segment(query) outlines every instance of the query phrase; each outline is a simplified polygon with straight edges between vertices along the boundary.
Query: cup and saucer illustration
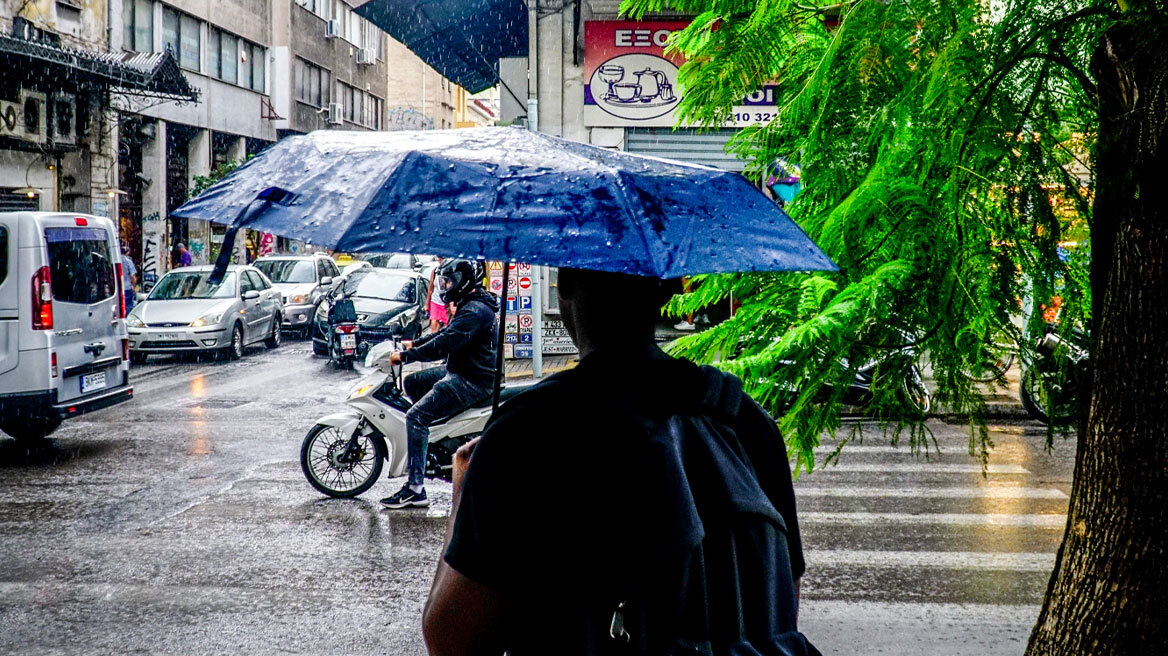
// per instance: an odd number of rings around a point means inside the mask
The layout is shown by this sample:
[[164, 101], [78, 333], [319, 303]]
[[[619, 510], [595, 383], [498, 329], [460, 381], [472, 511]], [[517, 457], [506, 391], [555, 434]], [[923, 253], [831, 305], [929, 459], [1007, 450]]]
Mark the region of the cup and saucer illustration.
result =
[[679, 100], [675, 92], [672, 80], [676, 75], [676, 67], [666, 59], [638, 53], [613, 58], [597, 68], [591, 82], [592, 96], [606, 112], [626, 118], [646, 118], [666, 114]]

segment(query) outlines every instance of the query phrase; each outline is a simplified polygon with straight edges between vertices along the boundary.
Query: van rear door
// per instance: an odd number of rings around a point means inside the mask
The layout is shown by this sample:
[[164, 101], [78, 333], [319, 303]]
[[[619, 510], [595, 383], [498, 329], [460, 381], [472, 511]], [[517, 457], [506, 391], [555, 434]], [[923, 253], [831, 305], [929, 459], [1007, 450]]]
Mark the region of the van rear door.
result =
[[0, 215], [0, 374], [10, 371], [16, 367], [19, 361], [19, 303], [18, 288], [22, 287], [19, 283], [19, 263], [17, 247], [18, 241], [16, 232], [18, 223], [15, 215]]
[[42, 219], [42, 227], [48, 255], [53, 303], [52, 349], [56, 353], [60, 380], [57, 397], [59, 403], [65, 403], [107, 391], [124, 383], [120, 367], [122, 360], [120, 337], [120, 302], [115, 264], [121, 260], [111, 222], [103, 219], [65, 216]]

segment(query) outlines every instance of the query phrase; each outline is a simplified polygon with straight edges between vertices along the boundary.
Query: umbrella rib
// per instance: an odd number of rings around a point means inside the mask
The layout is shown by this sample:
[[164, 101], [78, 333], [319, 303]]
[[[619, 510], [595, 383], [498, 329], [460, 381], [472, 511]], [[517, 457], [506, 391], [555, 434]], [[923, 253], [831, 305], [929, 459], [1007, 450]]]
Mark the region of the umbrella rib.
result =
[[[626, 209], [633, 224], [640, 228], [639, 233], [645, 248], [646, 255], [653, 268], [655, 277], [663, 279], [663, 271], [656, 259], [647, 232], [648, 227], [645, 222], [636, 220], [636, 215], [633, 211], [634, 204], [626, 190], [625, 177], [624, 172], [608, 167], [615, 173], [618, 183], [617, 188], [624, 200]], [[641, 208], [643, 216], [645, 207], [637, 199], [636, 206]]]

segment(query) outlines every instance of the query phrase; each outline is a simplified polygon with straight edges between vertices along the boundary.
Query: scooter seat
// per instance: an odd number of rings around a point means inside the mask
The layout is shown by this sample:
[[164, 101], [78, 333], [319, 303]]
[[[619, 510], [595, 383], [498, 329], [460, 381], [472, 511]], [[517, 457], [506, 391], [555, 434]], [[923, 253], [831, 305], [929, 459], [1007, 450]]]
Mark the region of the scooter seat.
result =
[[[536, 383], [522, 383], [520, 384], [512, 384], [504, 385], [500, 391], [500, 404], [524, 391], [532, 387]], [[493, 403], [493, 393], [472, 406], [475, 408], [485, 408], [490, 407]]]

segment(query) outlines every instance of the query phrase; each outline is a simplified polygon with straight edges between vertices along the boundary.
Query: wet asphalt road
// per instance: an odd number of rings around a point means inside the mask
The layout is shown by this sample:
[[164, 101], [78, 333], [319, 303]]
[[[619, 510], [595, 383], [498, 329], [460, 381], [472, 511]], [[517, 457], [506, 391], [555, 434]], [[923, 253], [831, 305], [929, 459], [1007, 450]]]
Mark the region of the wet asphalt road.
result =
[[[134, 369], [135, 401], [68, 422], [53, 437], [52, 448], [27, 454], [6, 439], [0, 445], [0, 654], [246, 653], [423, 654], [418, 618], [440, 548], [450, 497], [448, 484], [429, 483], [430, 509], [400, 513], [382, 512], [376, 500], [398, 489], [400, 480], [383, 480], [360, 500], [325, 500], [305, 483], [298, 465], [299, 442], [318, 416], [343, 408], [340, 400], [359, 374], [334, 370], [311, 354], [308, 342], [287, 342], [274, 352], [253, 348], [237, 363], [155, 360]], [[943, 451], [927, 460], [893, 447], [873, 429], [843, 453], [840, 464], [801, 478], [797, 485], [809, 570], [803, 584], [802, 629], [826, 654], [1021, 654], [1038, 609], [1063, 526], [1073, 460], [1073, 442], [1058, 442], [1054, 456], [1042, 452], [1043, 428], [1027, 424], [996, 427], [988, 478], [965, 452], [969, 434], [961, 427], [929, 422]]]

